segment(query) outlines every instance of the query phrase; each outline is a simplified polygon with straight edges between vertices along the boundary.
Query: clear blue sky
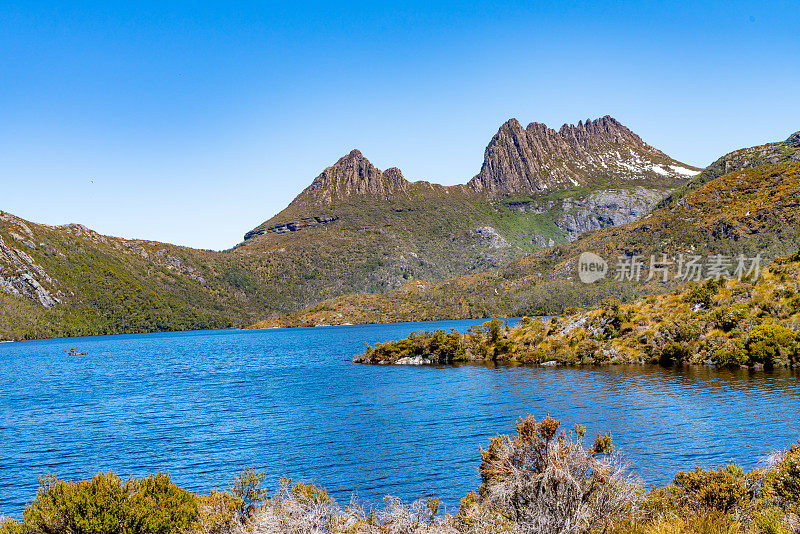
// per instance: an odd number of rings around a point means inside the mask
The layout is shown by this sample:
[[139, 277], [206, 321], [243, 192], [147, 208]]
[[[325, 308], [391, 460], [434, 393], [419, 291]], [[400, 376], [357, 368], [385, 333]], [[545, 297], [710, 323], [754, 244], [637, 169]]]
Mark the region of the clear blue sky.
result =
[[462, 184], [479, 171], [485, 146], [500, 124], [510, 117], [552, 125], [610, 114], [674, 158], [702, 167], [732, 149], [782, 139], [800, 128], [800, 5], [796, 2], [650, 2], [458, 2], [242, 3], [165, 2], [21, 3], [0, 2], [0, 209], [49, 225], [78, 221], [105, 234], [161, 240], [203, 248], [224, 249], [240, 241], [244, 233], [284, 208], [321, 170], [355, 147], [380, 168], [398, 165], [408, 179]]

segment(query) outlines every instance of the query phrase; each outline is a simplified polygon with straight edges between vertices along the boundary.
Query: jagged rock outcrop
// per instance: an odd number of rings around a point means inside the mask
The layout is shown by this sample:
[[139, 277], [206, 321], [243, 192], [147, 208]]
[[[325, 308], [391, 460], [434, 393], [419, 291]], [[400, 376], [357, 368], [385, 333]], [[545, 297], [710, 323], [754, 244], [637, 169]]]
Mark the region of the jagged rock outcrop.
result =
[[[487, 147], [483, 165], [479, 174], [465, 185], [442, 186], [425, 182], [408, 182], [396, 166], [382, 172], [366, 159], [360, 151], [354, 150], [323, 171], [284, 211], [245, 234], [245, 243], [265, 243], [264, 239], [252, 238], [296, 233], [301, 230], [328, 225], [340, 221], [337, 227], [349, 228], [354, 214], [342, 205], [352, 200], [379, 203], [395, 213], [408, 213], [423, 210], [431, 196], [459, 197], [472, 204], [507, 196], [525, 196], [540, 197], [542, 193], [585, 185], [589, 191], [626, 187], [638, 181], [651, 188], [652, 196], [684, 184], [699, 171], [678, 162], [647, 144], [637, 135], [609, 115], [599, 119], [563, 126], [557, 131], [539, 123], [531, 123], [526, 129], [514, 118], [502, 125]], [[572, 241], [582, 229], [597, 229], [607, 225], [629, 222], [634, 213], [642, 216], [651, 205], [639, 198], [626, 205], [623, 198], [617, 198], [618, 210], [601, 206], [597, 212], [584, 205], [566, 206], [564, 216], [558, 225], [563, 235], [529, 236], [541, 247], [564, 238]], [[515, 208], [515, 200], [520, 200], [519, 211], [535, 216], [548, 214], [552, 207], [513, 198], [508, 200], [508, 206]], [[491, 247], [497, 250], [510, 246], [501, 232], [493, 231], [503, 242], [486, 236], [475, 228], [494, 228], [491, 220], [472, 229], [472, 233], [490, 241]], [[384, 229], [394, 226], [382, 220]], [[470, 227], [461, 227], [458, 231], [467, 231]]]
[[532, 241], [540, 248], [545, 248], [554, 246], [556, 244], [554, 240], [549, 237], [537, 234], [533, 236]]
[[247, 232], [244, 236], [244, 240], [246, 241], [255, 237], [269, 233], [284, 234], [282, 233], [295, 232], [307, 228], [330, 224], [339, 220], [339, 216], [316, 216], [312, 217], [304, 217], [297, 221], [293, 221], [270, 226], [266, 228], [258, 228]]
[[539, 123], [532, 123], [525, 128], [514, 118], [502, 125], [485, 150], [484, 162], [480, 172], [467, 185], [474, 190], [492, 197], [517, 194], [534, 194], [565, 187], [620, 180], [672, 179], [681, 180], [696, 175], [699, 171], [674, 160], [662, 152], [645, 143], [642, 139], [612, 117], [606, 116], [599, 119], [582, 121], [575, 125], [564, 125], [557, 131]]
[[342, 200], [353, 195], [375, 195], [383, 198], [396, 193], [407, 191], [409, 183], [403, 176], [400, 170], [394, 167], [381, 171], [365, 158], [359, 150], [352, 150], [349, 154], [341, 158], [333, 165], [325, 169], [301, 194], [298, 198], [311, 201], [319, 204], [331, 204], [337, 200]]
[[474, 228], [472, 231], [480, 237], [489, 247], [497, 249], [507, 248], [511, 246], [498, 232], [496, 229], [490, 226], [484, 226], [482, 227]]
[[[784, 143], [786, 145], [795, 148], [800, 149], [800, 130], [791, 135]], [[794, 154], [795, 158], [796, 159], [800, 160], [800, 154]]]

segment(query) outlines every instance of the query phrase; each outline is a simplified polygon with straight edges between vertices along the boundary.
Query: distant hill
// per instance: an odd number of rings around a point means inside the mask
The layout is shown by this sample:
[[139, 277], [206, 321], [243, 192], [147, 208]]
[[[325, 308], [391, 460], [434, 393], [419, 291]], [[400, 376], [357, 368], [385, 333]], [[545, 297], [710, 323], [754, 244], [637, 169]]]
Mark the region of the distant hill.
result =
[[665, 293], [680, 283], [672, 278], [665, 283], [657, 277], [649, 281], [614, 280], [610, 276], [594, 284], [583, 284], [578, 279], [578, 257], [586, 251], [603, 257], [613, 268], [615, 262], [636, 257], [646, 264], [652, 256], [701, 256], [705, 259], [714, 254], [753, 257], [760, 254], [766, 259], [797, 250], [800, 243], [800, 145], [798, 132], [785, 141], [733, 152], [721, 158], [659, 208], [636, 222], [586, 233], [573, 242], [552, 247], [513, 261], [502, 267], [438, 282], [417, 279], [390, 293], [350, 295], [328, 300], [276, 321], [265, 321], [255, 326], [303, 326], [307, 325], [405, 321], [410, 320], [472, 318], [499, 316], [560, 314], [568, 307], [592, 305], [609, 296], [629, 300], [641, 294]]
[[536, 122], [523, 129], [515, 118], [502, 125], [487, 147], [480, 173], [464, 185], [448, 186], [406, 180], [398, 168], [379, 170], [355, 149], [326, 169], [281, 212], [245, 234], [243, 242], [224, 252], [204, 251], [150, 241], [120, 239], [99, 234], [77, 224], [55, 227], [32, 223], [3, 212], [0, 219], [0, 339], [153, 331], [245, 325], [266, 317], [278, 317], [342, 295], [391, 293], [418, 279], [441, 281], [459, 275], [479, 276], [549, 246], [569, 243], [585, 232], [636, 221], [666, 196], [684, 186], [701, 171], [674, 160], [649, 145], [613, 118], [607, 117], [551, 130]]

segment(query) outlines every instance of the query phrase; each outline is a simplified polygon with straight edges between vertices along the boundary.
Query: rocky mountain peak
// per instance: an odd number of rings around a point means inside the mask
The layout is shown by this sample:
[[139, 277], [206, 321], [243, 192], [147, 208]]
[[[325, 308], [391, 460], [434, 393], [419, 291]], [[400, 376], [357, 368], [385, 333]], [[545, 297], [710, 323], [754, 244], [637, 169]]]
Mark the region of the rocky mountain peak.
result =
[[800, 148], [800, 131], [798, 131], [791, 135], [784, 143], [785, 144], [795, 148]]
[[396, 167], [392, 167], [387, 169], [383, 172], [384, 177], [392, 181], [405, 181], [405, 180], [400, 169]]
[[532, 122], [524, 129], [517, 119], [511, 119], [502, 125], [485, 150], [484, 161], [480, 173], [467, 184], [474, 190], [492, 196], [539, 193], [548, 190], [601, 182], [625, 180], [670, 179], [681, 181], [697, 173], [695, 169], [674, 160], [662, 152], [645, 143], [641, 138], [611, 116], [606, 116], [593, 120], [579, 121], [577, 125], [565, 124], [557, 131], [541, 123]]
[[382, 171], [377, 168], [358, 150], [354, 149], [348, 154], [339, 159], [335, 164], [325, 169], [298, 198], [312, 199], [315, 203], [330, 204], [337, 200], [341, 200], [354, 195], [377, 195], [383, 197], [400, 192], [406, 191], [409, 183], [404, 178], [400, 170], [395, 167]]

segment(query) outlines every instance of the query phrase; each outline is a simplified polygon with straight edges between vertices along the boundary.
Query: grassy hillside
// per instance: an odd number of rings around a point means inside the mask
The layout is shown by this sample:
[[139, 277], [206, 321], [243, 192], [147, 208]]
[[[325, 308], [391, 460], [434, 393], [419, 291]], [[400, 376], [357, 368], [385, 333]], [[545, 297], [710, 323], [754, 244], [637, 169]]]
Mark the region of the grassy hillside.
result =
[[607, 297], [628, 301], [639, 295], [668, 292], [681, 282], [676, 280], [618, 281], [610, 277], [589, 286], [577, 280], [577, 259], [582, 252], [592, 251], [607, 260], [612, 268], [620, 257], [640, 256], [646, 263], [651, 256], [703, 255], [722, 254], [773, 257], [788, 253], [800, 244], [800, 162], [786, 161], [727, 173], [693, 190], [677, 201], [657, 210], [638, 222], [588, 233], [575, 241], [538, 252], [498, 268], [441, 282], [416, 281], [386, 295], [374, 294], [344, 296], [326, 301], [278, 321], [263, 322], [255, 326], [299, 326], [320, 324], [362, 323], [430, 319], [447, 319], [510, 315], [538, 315], [561, 314], [566, 307], [592, 305]]
[[[334, 297], [350, 293], [383, 293], [398, 289], [409, 281], [419, 279], [438, 281], [459, 275], [478, 273], [502, 265], [553, 244], [568, 242], [564, 219], [566, 213], [586, 220], [593, 211], [614, 209], [598, 206], [597, 190], [589, 187], [561, 189], [533, 197], [517, 195], [492, 200], [463, 186], [446, 187], [426, 182], [405, 182], [402, 189], [386, 194], [384, 188], [374, 187], [377, 191], [342, 196], [340, 183], [331, 191], [318, 189], [306, 190], [283, 211], [248, 234], [248, 238], [231, 252], [248, 268], [258, 282], [275, 287], [275, 298], [271, 303], [274, 311], [295, 310]], [[633, 203], [640, 214], [684, 180], [673, 180], [666, 184], [642, 186], [637, 181], [611, 190], [618, 204]], [[362, 164], [375, 173], [381, 173], [359, 155]], [[351, 162], [341, 160], [331, 170]]]
[[592, 310], [571, 310], [568, 314], [545, 321], [524, 319], [518, 326], [509, 329], [497, 318], [465, 333], [437, 331], [416, 333], [403, 340], [378, 344], [355, 358], [358, 363], [452, 363], [462, 361], [485, 361], [523, 363], [599, 364], [610, 363], [714, 364], [719, 366], [782, 367], [800, 367], [800, 252], [791, 256], [776, 259], [770, 268], [757, 276], [716, 280], [687, 284], [663, 295], [643, 297], [627, 305], [610, 298]]
[[[0, 297], [5, 302], [0, 317], [0, 339], [13, 339], [158, 331], [245, 325], [266, 317], [277, 317], [347, 293], [387, 293], [419, 278], [435, 280], [496, 268], [552, 242], [566, 242], [565, 234], [558, 225], [564, 202], [578, 202], [592, 194], [590, 190], [567, 190], [536, 197], [507, 197], [494, 202], [464, 187], [445, 187], [419, 181], [390, 196], [353, 195], [329, 204], [319, 204], [302, 195], [279, 215], [262, 225], [263, 232], [224, 252], [204, 251], [149, 241], [119, 239], [101, 235], [77, 224], [58, 227], [33, 224], [6, 213], [0, 214]], [[277, 233], [269, 228], [287, 228], [297, 222], [300, 228]], [[320, 219], [325, 224], [305, 224]]]
[[[34, 224], [5, 213], [0, 219], [0, 278], [7, 279], [7, 291], [0, 291], [0, 339], [13, 339], [156, 331], [245, 325], [266, 317], [283, 315], [332, 297], [355, 292], [387, 292], [418, 278], [442, 280], [455, 275], [478, 272], [497, 267], [538, 248], [528, 232], [534, 232], [562, 241], [551, 212], [523, 214], [507, 202], [490, 203], [463, 189], [414, 184], [408, 194], [379, 203], [365, 196], [314, 211], [320, 216], [336, 213], [337, 223], [288, 233], [260, 236], [225, 252], [202, 251], [154, 242], [119, 239], [98, 234], [78, 225], [55, 227]], [[292, 219], [308, 212], [293, 205], [283, 216]]]
[[736, 170], [742, 170], [767, 164], [772, 164], [796, 161], [800, 161], [800, 132], [797, 132], [783, 142], [769, 143], [764, 145], [737, 150], [722, 157], [717, 160], [699, 174], [677, 189], [659, 203], [658, 207], [664, 207], [678, 200], [691, 191], [720, 176]]
[[225, 259], [206, 252], [152, 242], [123, 240], [102, 236], [78, 225], [57, 228], [29, 223], [8, 214], [0, 214], [0, 273], [7, 290], [0, 294], [3, 306], [0, 315], [0, 337], [10, 339], [139, 332], [222, 327], [246, 321], [257, 308], [257, 295], [242, 304], [235, 302], [236, 296], [224, 279]]

